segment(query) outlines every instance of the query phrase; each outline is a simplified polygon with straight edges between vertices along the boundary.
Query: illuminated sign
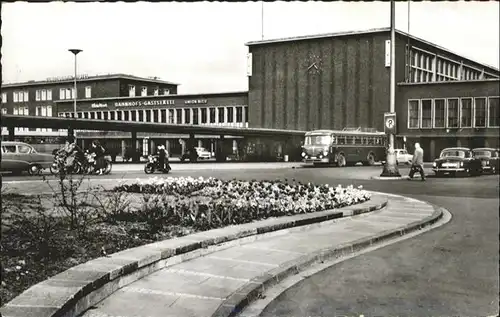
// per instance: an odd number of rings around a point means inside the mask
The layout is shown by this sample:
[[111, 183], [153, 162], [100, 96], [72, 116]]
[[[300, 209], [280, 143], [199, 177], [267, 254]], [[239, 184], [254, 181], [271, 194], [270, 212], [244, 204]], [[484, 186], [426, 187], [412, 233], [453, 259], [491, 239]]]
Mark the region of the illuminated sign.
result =
[[106, 108], [107, 106], [107, 104], [103, 103], [93, 103], [92, 105], [91, 103], [91, 108]]
[[148, 106], [169, 105], [173, 105], [175, 104], [175, 100], [138, 100], [137, 101], [133, 101], [115, 102], [115, 107], [129, 107], [144, 106]]
[[208, 101], [205, 99], [197, 99], [195, 100], [185, 100], [184, 103], [187, 104], [206, 104]]

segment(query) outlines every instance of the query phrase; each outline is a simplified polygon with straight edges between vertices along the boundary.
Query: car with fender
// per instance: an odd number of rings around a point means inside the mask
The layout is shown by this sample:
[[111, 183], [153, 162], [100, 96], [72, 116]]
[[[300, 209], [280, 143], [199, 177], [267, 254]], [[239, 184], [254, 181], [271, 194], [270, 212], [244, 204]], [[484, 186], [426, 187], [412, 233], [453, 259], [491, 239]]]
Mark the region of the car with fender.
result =
[[454, 147], [450, 148], [446, 148], [441, 151], [439, 158], [434, 160], [432, 168], [436, 176], [450, 175], [455, 176], [459, 174], [470, 176], [474, 175], [476, 176], [482, 174], [481, 160], [475, 156], [471, 149], [463, 147]]
[[407, 150], [405, 149], [394, 149], [394, 152], [396, 156], [396, 162], [399, 166], [399, 164], [404, 164], [408, 165], [411, 164], [413, 157], [413, 155], [409, 154]]
[[13, 141], [3, 141], [1, 144], [1, 148], [2, 158], [0, 164], [0, 171], [8, 171], [15, 174], [19, 174], [25, 171], [32, 175], [37, 175], [41, 173], [43, 169], [50, 168], [54, 159], [53, 155], [45, 153], [40, 153], [31, 145], [26, 143]]
[[499, 153], [498, 149], [492, 148], [475, 148], [471, 151], [473, 151], [474, 156], [480, 159], [483, 173], [489, 173], [494, 174], [498, 173], [500, 168], [499, 163], [500, 162]]
[[[194, 152], [196, 155], [196, 160], [200, 159], [203, 160], [207, 160], [211, 158], [212, 158], [212, 153], [202, 147], [195, 147], [194, 149], [195, 151]], [[188, 148], [188, 150], [186, 150], [184, 154], [181, 156], [180, 161], [183, 162], [187, 160], [190, 160], [191, 156], [191, 152]]]

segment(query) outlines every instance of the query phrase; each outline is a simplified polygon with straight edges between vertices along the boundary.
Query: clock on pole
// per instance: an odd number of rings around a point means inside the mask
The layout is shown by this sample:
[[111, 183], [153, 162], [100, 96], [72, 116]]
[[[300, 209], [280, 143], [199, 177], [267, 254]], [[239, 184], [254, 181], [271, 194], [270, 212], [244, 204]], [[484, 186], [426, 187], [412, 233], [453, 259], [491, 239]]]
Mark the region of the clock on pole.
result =
[[385, 113], [384, 114], [384, 132], [387, 134], [396, 134], [396, 113], [394, 112], [387, 112]]

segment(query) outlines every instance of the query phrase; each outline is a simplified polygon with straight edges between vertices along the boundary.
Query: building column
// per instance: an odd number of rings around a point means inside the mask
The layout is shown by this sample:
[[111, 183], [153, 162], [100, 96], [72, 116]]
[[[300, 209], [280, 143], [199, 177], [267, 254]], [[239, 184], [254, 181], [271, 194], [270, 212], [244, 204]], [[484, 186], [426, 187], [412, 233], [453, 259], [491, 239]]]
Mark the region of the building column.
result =
[[236, 122], [237, 114], [236, 116], [237, 109], [236, 111], [237, 107], [235, 106], [233, 106], [233, 126], [237, 126], [237, 120]]
[[489, 148], [490, 147], [488, 138], [484, 138], [484, 146], [485, 148]]
[[222, 162], [226, 160], [226, 156], [224, 144], [225, 143], [225, 139], [224, 135], [221, 135], [219, 140], [216, 140], [216, 148], [215, 153], [216, 161], [218, 162]]
[[170, 154], [171, 150], [170, 152], [170, 140], [168, 139], [166, 139], [165, 143], [165, 147], [168, 153]]
[[150, 149], [151, 149], [150, 153], [154, 153], [156, 148], [156, 145], [154, 140], [152, 138], [150, 144]]
[[10, 141], [14, 141], [15, 137], [15, 127], [8, 127], [8, 140]]
[[430, 159], [433, 160], [436, 158], [436, 153], [435, 148], [436, 150], [435, 140], [432, 138], [430, 141]]
[[455, 146], [460, 147], [461, 147], [461, 141], [458, 137], [456, 143], [457, 145]]
[[224, 107], [224, 125], [226, 126], [230, 125], [228, 123], [228, 107]]
[[245, 108], [247, 107], [243, 106], [242, 109], [242, 127], [246, 127], [246, 123]]
[[146, 114], [148, 110], [142, 110], [143, 112], [143, 121], [141, 122], [147, 122], [147, 118]]
[[193, 124], [194, 120], [193, 108], [192, 110], [192, 108], [188, 108], [190, 109], [190, 124]]
[[219, 123], [219, 115], [218, 117], [219, 112], [219, 108], [217, 107], [215, 107], [215, 124], [218, 125], [219, 125], [220, 121]]
[[123, 157], [125, 156], [126, 148], [126, 142], [125, 140], [121, 140], [121, 152], [122, 160], [123, 162]]
[[197, 141], [198, 147], [203, 147], [203, 145], [202, 140], [199, 140]]
[[200, 126], [202, 123], [202, 115], [201, 108], [197, 108], [198, 110], [198, 122]]
[[[139, 158], [137, 155], [137, 151], [139, 148], [139, 142], [137, 138], [137, 133], [138, 132], [134, 131], [132, 132], [131, 132], [132, 150], [132, 162], [139, 162]], [[129, 116], [129, 120], [130, 118], [132, 116]]]
[[186, 120], [185, 115], [185, 110], [183, 107], [181, 110], [181, 124], [185, 124]]
[[205, 108], [207, 109], [206, 114], [206, 120], [207, 124], [210, 124], [210, 107]]
[[177, 113], [176, 109], [173, 109], [173, 123], [176, 124], [177, 122]]
[[195, 162], [196, 160], [196, 156], [192, 155], [192, 154], [196, 153], [195, 149], [195, 136], [192, 132], [191, 134], [190, 132], [189, 137], [187, 144], [188, 148], [190, 151], [191, 155], [190, 160], [191, 162]]

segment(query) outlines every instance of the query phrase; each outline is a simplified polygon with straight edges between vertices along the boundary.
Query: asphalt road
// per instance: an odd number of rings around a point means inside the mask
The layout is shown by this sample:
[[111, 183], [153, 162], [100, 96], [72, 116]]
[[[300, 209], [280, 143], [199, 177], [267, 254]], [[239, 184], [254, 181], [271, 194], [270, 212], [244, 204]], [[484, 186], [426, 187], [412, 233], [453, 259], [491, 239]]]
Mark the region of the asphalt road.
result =
[[[286, 179], [292, 181], [349, 185], [363, 185], [365, 189], [405, 195], [437, 204], [449, 210], [454, 217], [447, 225], [402, 242], [394, 244], [338, 264], [292, 287], [270, 304], [264, 312], [265, 316], [370, 316], [486, 316], [498, 313], [499, 291], [499, 179], [497, 175], [486, 175], [468, 178], [435, 178], [430, 175], [425, 183], [417, 179], [412, 181], [400, 180], [373, 180], [369, 177], [379, 175], [382, 167], [314, 168], [256, 169], [248, 170], [243, 168], [235, 170], [218, 170], [174, 171], [170, 176], [216, 177], [224, 179]], [[23, 192], [47, 192], [48, 186], [32, 177], [16, 177], [4, 176], [4, 187]], [[112, 175], [92, 177], [92, 181], [112, 186], [117, 184], [120, 178], [146, 178], [146, 174], [138, 172], [120, 172]], [[408, 175], [408, 168], [400, 167], [401, 175]]]

